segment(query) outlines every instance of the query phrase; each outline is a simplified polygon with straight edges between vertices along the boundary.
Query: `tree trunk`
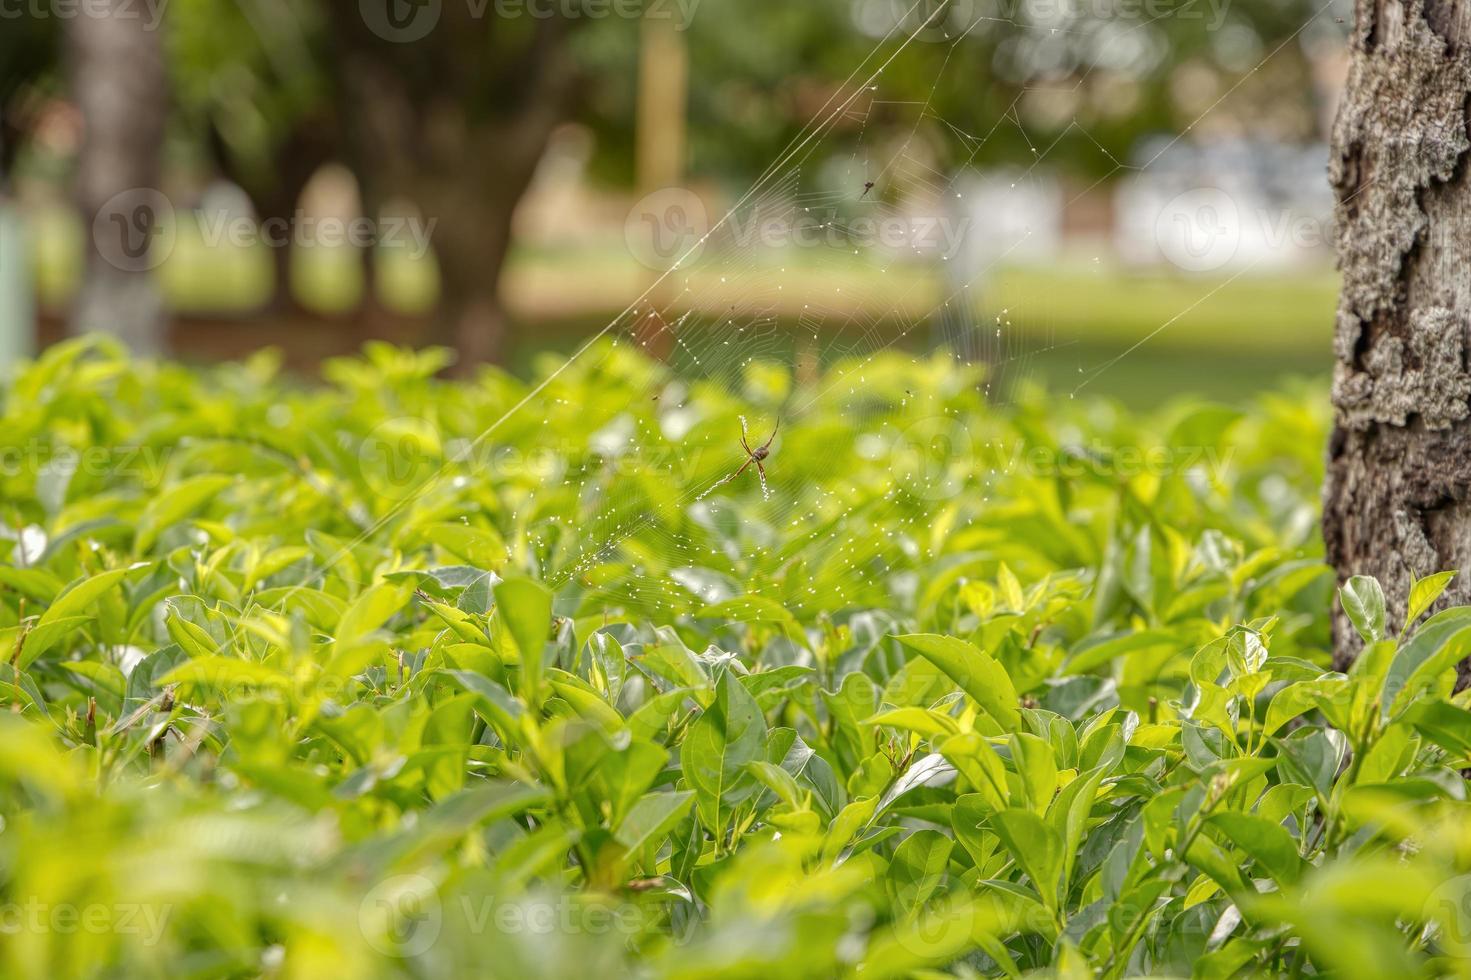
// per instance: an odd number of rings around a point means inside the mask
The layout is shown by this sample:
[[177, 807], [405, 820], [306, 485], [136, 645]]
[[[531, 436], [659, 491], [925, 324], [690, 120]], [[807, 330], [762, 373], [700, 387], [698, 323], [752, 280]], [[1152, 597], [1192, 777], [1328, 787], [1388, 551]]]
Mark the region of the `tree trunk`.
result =
[[[440, 297], [431, 334], [427, 339], [434, 343], [454, 348], [458, 353], [454, 373], [462, 375], [472, 371], [477, 364], [502, 362], [508, 352], [508, 325], [499, 294], [499, 276], [509, 249], [511, 215], [515, 200], [493, 202], [481, 207], [447, 205], [442, 211], [432, 240], [440, 274]], [[465, 188], [474, 195], [478, 188]]]
[[[1471, 375], [1467, 372], [1471, 318], [1471, 179], [1468, 175], [1468, 102], [1471, 96], [1471, 4], [1463, 0], [1358, 0], [1349, 79], [1336, 122], [1330, 176], [1336, 196], [1336, 240], [1343, 283], [1335, 330], [1334, 423], [1324, 494], [1324, 540], [1340, 582], [1355, 574], [1375, 575], [1385, 588], [1393, 626], [1402, 620], [1412, 578], [1448, 569], [1463, 569], [1471, 558]], [[1340, 610], [1334, 611], [1335, 662], [1342, 668], [1356, 657], [1360, 644]], [[1471, 603], [1471, 579], [1461, 575], [1439, 604]]]
[[576, 71], [565, 41], [572, 22], [560, 17], [538, 18], [527, 33], [476, 12], [474, 5], [444, 4], [428, 17], [424, 32], [393, 41], [383, 26], [366, 24], [358, 2], [338, 0], [327, 7], [333, 19], [334, 67], [343, 113], [348, 163], [358, 177], [367, 203], [400, 197], [415, 203], [430, 232], [430, 243], [440, 267], [441, 295], [433, 329], [423, 340], [458, 349], [457, 373], [466, 373], [479, 363], [501, 361], [509, 351], [507, 323], [499, 296], [499, 279], [508, 249], [515, 206], [529, 184], [556, 125], [566, 117]]
[[100, 0], [66, 21], [73, 93], [85, 129], [76, 172], [76, 199], [86, 233], [86, 264], [84, 282], [72, 308], [71, 329], [77, 333], [98, 331], [116, 335], [137, 352], [147, 355], [162, 353], [166, 345], [166, 320], [162, 302], [151, 272], [165, 256], [172, 216], [161, 191], [161, 151], [169, 98], [161, 34], [130, 0]]

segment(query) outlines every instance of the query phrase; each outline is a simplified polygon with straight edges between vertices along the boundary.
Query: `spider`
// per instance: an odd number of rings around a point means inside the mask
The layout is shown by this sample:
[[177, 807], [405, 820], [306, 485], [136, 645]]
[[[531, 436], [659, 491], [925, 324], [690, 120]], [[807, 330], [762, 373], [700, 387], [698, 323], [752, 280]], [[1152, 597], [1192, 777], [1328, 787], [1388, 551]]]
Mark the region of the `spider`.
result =
[[720, 487], [731, 482], [740, 476], [754, 463], [758, 471], [763, 494], [766, 499], [771, 498], [763, 462], [770, 456], [770, 447], [780, 427], [781, 421], [779, 417], [771, 435], [765, 443], [753, 449], [750, 444], [746, 418], [742, 415], [740, 419], [742, 432], [740, 441], [743, 449], [747, 455], [746, 461], [735, 471], [710, 487], [695, 499], [702, 499]]
[[859, 200], [866, 198], [875, 185], [875, 181], [866, 181], [863, 192]]

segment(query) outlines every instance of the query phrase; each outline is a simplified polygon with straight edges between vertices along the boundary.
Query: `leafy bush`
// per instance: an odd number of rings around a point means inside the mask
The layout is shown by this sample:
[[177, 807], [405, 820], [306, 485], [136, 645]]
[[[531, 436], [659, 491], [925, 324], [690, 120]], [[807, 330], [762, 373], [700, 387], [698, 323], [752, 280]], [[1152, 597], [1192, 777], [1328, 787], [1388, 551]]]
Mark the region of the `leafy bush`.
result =
[[[130, 362], [104, 343], [56, 346], [5, 386], [0, 488], [9, 561], [0, 569], [0, 818], [0, 960], [13, 976], [829, 976], [1237, 974], [1442, 975], [1464, 970], [1471, 841], [1462, 776], [1471, 748], [1471, 714], [1451, 689], [1454, 664], [1471, 649], [1470, 609], [1389, 624], [1377, 584], [1354, 579], [1341, 596], [1364, 645], [1347, 676], [1327, 669], [1332, 579], [1316, 551], [1315, 504], [1325, 420], [1320, 391], [1266, 399], [1249, 411], [1188, 404], [1140, 421], [1103, 402], [984, 404], [979, 370], [897, 356], [841, 365], [805, 383], [757, 362], [732, 379], [687, 383], [611, 344], [528, 386], [493, 372], [460, 386], [432, 380], [443, 356], [370, 347], [362, 359], [330, 363], [319, 389], [279, 380], [269, 357], [202, 372]], [[701, 497], [741, 462], [739, 413], [782, 425], [769, 460], [770, 498], [749, 472]], [[1422, 617], [1447, 581], [1442, 575], [1417, 586], [1410, 620]]]

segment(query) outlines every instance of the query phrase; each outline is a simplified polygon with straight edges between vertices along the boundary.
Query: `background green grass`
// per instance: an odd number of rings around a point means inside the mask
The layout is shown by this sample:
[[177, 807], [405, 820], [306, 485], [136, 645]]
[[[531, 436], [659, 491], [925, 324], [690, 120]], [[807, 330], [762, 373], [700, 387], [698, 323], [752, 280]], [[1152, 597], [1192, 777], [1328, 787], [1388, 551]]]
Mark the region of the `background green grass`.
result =
[[[1144, 406], [1188, 394], [1238, 402], [1277, 386], [1285, 376], [1325, 376], [1331, 364], [1331, 328], [1338, 278], [1330, 269], [1275, 275], [1183, 275], [1159, 270], [1135, 271], [1085, 258], [1047, 266], [1003, 267], [970, 288], [981, 358], [993, 361], [1003, 390], [1022, 380], [1039, 382], [1060, 395], [1082, 388]], [[931, 314], [953, 289], [929, 265], [878, 266], [869, 258], [827, 248], [760, 252], [758, 276], [784, 274], [801, 285], [762, 342], [769, 351], [794, 357], [798, 303], [810, 298], [827, 304], [829, 332], [818, 342], [825, 359], [854, 348], [846, 315], [879, 323], [863, 343], [919, 352], [950, 342]], [[647, 290], [656, 279], [614, 241], [571, 247], [519, 249], [510, 260], [503, 282], [517, 335], [510, 362], [524, 376], [539, 352], [569, 353]], [[172, 253], [158, 271], [170, 305], [181, 313], [248, 313], [270, 298], [273, 258], [265, 248], [210, 247], [189, 222], [182, 222]], [[348, 312], [359, 303], [363, 279], [358, 256], [348, 248], [299, 249], [294, 257], [294, 290], [306, 307], [325, 313]], [[43, 307], [62, 308], [78, 282], [81, 229], [60, 210], [41, 213], [31, 222], [37, 285]], [[392, 312], [428, 317], [439, 286], [433, 261], [386, 249], [375, 258], [382, 303]], [[690, 295], [708, 312], [750, 301], [748, 292], [717, 256], [707, 256], [687, 274]]]

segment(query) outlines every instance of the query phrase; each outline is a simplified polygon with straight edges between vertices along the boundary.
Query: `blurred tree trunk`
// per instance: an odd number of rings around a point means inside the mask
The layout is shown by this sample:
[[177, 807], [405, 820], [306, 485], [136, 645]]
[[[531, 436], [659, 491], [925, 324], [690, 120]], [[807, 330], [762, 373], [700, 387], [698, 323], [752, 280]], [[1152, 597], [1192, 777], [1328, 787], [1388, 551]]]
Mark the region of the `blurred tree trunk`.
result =
[[21, 213], [11, 202], [13, 169], [24, 139], [34, 123], [34, 116], [51, 84], [57, 59], [56, 31], [51, 19], [31, 18], [8, 22], [0, 35], [0, 371], [33, 352], [36, 338], [34, 281], [29, 259], [29, 245]]
[[[1375, 575], [1385, 587], [1393, 626], [1402, 619], [1412, 578], [1447, 569], [1463, 569], [1471, 558], [1471, 375], [1467, 372], [1471, 316], [1471, 197], [1467, 108], [1471, 85], [1471, 3], [1416, 0], [1359, 0], [1349, 79], [1335, 126], [1330, 178], [1336, 195], [1337, 248], [1343, 281], [1335, 334], [1334, 424], [1324, 494], [1324, 535], [1327, 553], [1341, 581], [1354, 574]], [[1335, 611], [1336, 662], [1342, 667], [1354, 658], [1360, 645], [1340, 611]], [[1460, 576], [1440, 604], [1471, 602], [1471, 577]]]
[[114, 334], [139, 353], [160, 354], [166, 346], [166, 322], [162, 301], [150, 270], [160, 259], [155, 248], [165, 215], [160, 213], [161, 154], [169, 97], [161, 32], [151, 28], [139, 5], [128, 0], [99, 0], [65, 22], [72, 94], [83, 119], [84, 135], [77, 163], [75, 194], [86, 235], [86, 263], [83, 282], [71, 313], [72, 332], [97, 331]]
[[[343, 98], [348, 165], [358, 174], [366, 206], [380, 207], [389, 198], [405, 198], [418, 207], [440, 270], [440, 300], [433, 330], [424, 340], [457, 348], [461, 374], [482, 362], [502, 360], [508, 352], [508, 327], [500, 293], [500, 275], [508, 252], [514, 208], [530, 183], [555, 126], [565, 118], [575, 72], [565, 42], [570, 23], [562, 17], [502, 17], [469, 4], [442, 4], [414, 31], [401, 36], [366, 23], [356, 0], [334, 0], [331, 6], [339, 90]], [[409, 243], [389, 241], [379, 247], [387, 250]]]

